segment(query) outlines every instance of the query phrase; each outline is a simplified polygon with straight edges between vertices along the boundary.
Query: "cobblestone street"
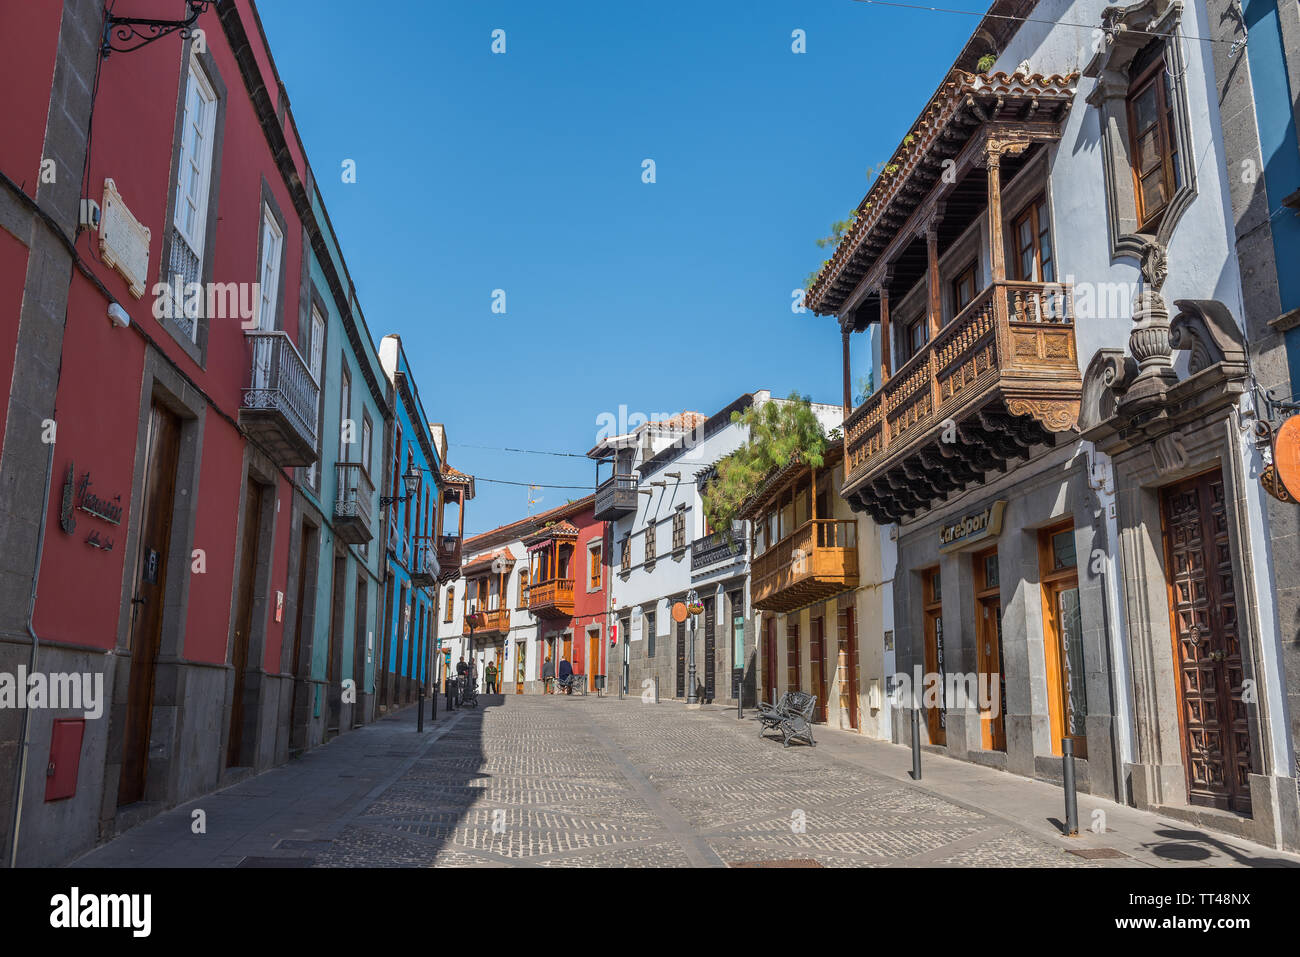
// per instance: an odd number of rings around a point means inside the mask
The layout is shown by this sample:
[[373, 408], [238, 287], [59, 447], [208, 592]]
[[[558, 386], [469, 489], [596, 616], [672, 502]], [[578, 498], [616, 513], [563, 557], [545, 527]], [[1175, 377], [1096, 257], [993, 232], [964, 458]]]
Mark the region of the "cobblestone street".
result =
[[[730, 710], [592, 697], [483, 697], [486, 707], [441, 715], [417, 738], [413, 708], [342, 737], [290, 764], [161, 815], [78, 860], [78, 866], [730, 866], [793, 861], [828, 866], [1023, 866], [1296, 865], [1295, 857], [1080, 795], [1080, 818], [1086, 828], [1094, 808], [1106, 809], [1106, 834], [1087, 832], [1073, 840], [1057, 836], [1060, 790], [1049, 785], [929, 755], [921, 784], [909, 780], [910, 752], [842, 732], [819, 729], [817, 749], [759, 738], [752, 712], [739, 722]], [[191, 831], [194, 809], [204, 810], [206, 833]]]

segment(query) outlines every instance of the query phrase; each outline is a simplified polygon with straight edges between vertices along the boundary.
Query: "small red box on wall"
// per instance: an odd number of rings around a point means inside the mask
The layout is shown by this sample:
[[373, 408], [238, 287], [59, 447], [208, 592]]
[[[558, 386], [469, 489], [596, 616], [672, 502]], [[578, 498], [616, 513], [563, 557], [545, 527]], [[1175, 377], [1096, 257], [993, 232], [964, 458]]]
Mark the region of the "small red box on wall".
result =
[[79, 767], [80, 754], [85, 730], [85, 719], [57, 719], [53, 722], [45, 798], [47, 802], [70, 797], [75, 794]]

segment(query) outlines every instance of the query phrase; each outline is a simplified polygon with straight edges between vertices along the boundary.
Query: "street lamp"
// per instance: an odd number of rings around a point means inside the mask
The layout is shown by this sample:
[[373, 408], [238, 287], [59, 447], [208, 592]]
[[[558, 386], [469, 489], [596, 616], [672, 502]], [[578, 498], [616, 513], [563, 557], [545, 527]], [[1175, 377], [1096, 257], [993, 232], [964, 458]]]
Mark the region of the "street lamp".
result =
[[696, 673], [695, 654], [697, 617], [704, 610], [696, 591], [693, 587], [687, 594], [687, 610], [691, 616], [691, 636], [688, 659], [688, 694], [687, 705], [698, 704], [698, 698], [696, 692]]
[[421, 475], [419, 469], [413, 464], [402, 477], [407, 494], [403, 496], [381, 496], [379, 505], [382, 509], [399, 502], [404, 502], [412, 498], [418, 497], [421, 485]]

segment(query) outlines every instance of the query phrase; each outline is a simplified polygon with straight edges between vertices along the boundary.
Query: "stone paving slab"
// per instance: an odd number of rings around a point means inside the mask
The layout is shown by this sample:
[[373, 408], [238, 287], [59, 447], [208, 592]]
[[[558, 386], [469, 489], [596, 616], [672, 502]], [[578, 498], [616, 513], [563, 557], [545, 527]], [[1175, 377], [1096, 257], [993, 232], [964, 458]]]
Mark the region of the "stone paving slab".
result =
[[[77, 860], [77, 866], [673, 867], [751, 865], [850, 867], [1005, 867], [1300, 866], [1300, 858], [1080, 794], [1080, 818], [1086, 825], [1094, 808], [1105, 812], [1107, 831], [1063, 838], [1054, 821], [1062, 816], [1060, 788], [963, 762], [927, 754], [922, 782], [910, 780], [911, 752], [848, 732], [817, 728], [818, 747], [790, 747], [759, 737], [753, 716], [737, 721], [734, 710], [645, 704], [636, 699], [523, 696], [484, 698], [484, 708], [442, 714], [418, 736], [412, 709], [337, 738], [293, 762], [164, 813]], [[208, 833], [195, 836], [189, 827], [195, 807], [207, 812]], [[1078, 850], [1108, 855], [1087, 859]]]

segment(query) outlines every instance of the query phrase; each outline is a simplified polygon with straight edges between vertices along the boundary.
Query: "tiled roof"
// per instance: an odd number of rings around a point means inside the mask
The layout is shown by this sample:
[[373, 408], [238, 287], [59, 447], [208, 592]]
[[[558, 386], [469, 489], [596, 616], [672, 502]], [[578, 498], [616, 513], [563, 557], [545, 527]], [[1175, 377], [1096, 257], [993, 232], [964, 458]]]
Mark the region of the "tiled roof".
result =
[[[1067, 106], [1074, 98], [1078, 71], [1070, 74], [996, 73], [982, 74], [953, 69], [912, 126], [858, 207], [855, 220], [808, 290], [805, 303], [816, 313], [837, 312], [861, 277], [840, 283], [844, 271], [859, 254], [868, 236], [885, 220], [886, 231], [905, 222], [910, 212], [930, 190], [908, 185], [922, 165], [935, 166], [934, 152], [949, 135], [950, 126], [958, 125], [959, 137], [969, 137], [984, 121], [953, 123], [965, 114], [989, 116], [986, 107], [1000, 109], [1006, 101], [1030, 100], [1034, 108], [1058, 103]], [[872, 262], [858, 262], [859, 267], [869, 267]]]
[[503, 558], [507, 564], [513, 565], [517, 561], [515, 557], [508, 548], [493, 551], [484, 555], [477, 556], [466, 563], [463, 567], [463, 573], [467, 574], [472, 570], [477, 570], [483, 567], [491, 567], [498, 558]]
[[466, 484], [471, 481], [473, 477], [461, 472], [450, 465], [444, 464], [441, 471], [444, 478], [448, 481], [460, 484]]
[[472, 550], [476, 547], [490, 547], [494, 543], [503, 543], [529, 535], [550, 521], [556, 521], [578, 515], [585, 510], [594, 507], [594, 493], [573, 502], [569, 502], [533, 516], [527, 517], [479, 534], [467, 539], [464, 547], [468, 550]]
[[579, 531], [576, 526], [564, 520], [542, 527], [535, 532], [523, 538], [522, 542], [527, 545], [553, 538], [576, 538]]

